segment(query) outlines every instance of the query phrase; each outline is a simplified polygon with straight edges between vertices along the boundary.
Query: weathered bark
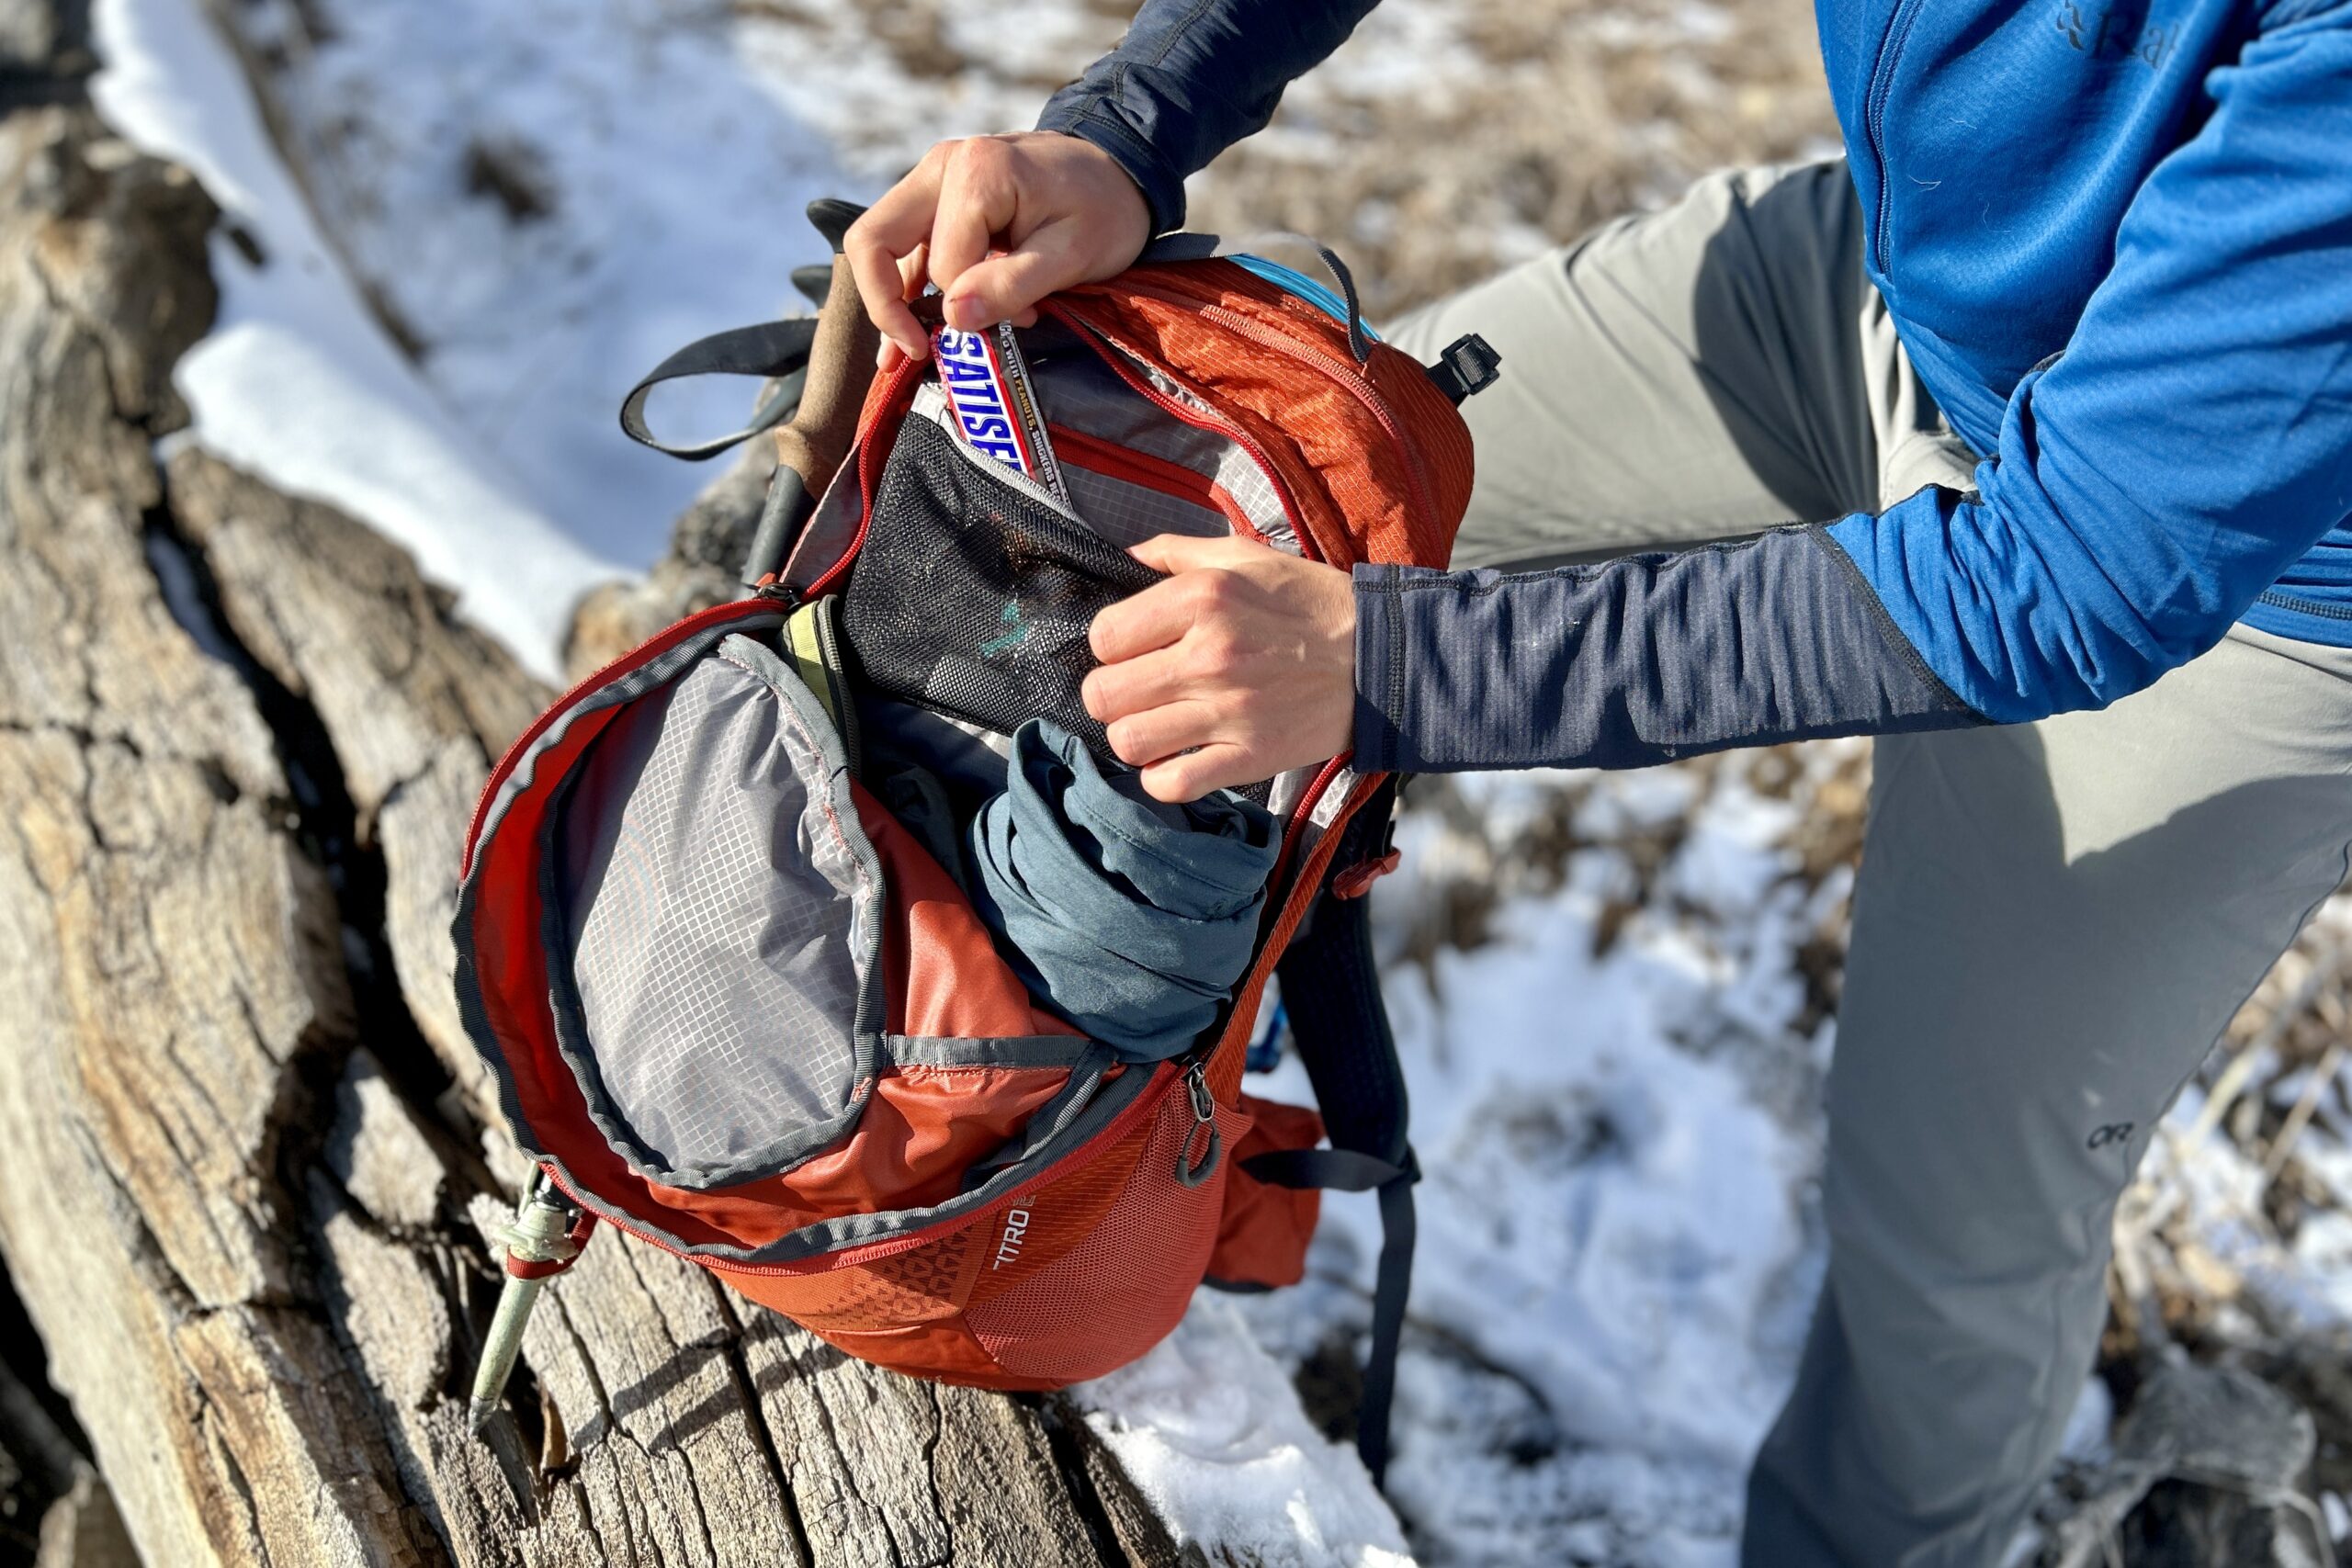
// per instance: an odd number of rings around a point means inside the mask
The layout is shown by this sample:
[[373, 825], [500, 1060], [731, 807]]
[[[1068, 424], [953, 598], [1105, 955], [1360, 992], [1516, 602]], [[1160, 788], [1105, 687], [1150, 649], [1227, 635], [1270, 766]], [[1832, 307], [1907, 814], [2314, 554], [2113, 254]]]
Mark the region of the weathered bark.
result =
[[1166, 1535], [1080, 1425], [1041, 1404], [877, 1374], [728, 1295], [681, 1260], [606, 1234], [544, 1302], [528, 1336], [511, 1421], [485, 1446], [466, 1433], [464, 1385], [496, 1288], [483, 1229], [503, 1214], [521, 1170], [448, 998], [450, 881], [466, 818], [492, 755], [546, 696], [387, 543], [327, 506], [286, 497], [190, 448], [158, 465], [155, 440], [183, 421], [169, 368], [210, 321], [209, 203], [184, 173], [132, 153], [78, 104], [73, 18], [0, 3], [7, 86], [0, 125], [0, 1247], [130, 1535], [147, 1563], [1058, 1564], [1177, 1561]]

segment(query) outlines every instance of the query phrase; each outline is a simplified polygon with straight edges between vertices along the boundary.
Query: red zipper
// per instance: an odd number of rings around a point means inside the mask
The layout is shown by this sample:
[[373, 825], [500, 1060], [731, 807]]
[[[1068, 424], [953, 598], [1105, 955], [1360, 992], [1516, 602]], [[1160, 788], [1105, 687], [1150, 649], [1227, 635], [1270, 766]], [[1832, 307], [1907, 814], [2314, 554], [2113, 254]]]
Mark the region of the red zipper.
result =
[[1115, 338], [1054, 302], [1043, 302], [1038, 308], [1103, 346], [1100, 355], [1132, 390], [1188, 425], [1210, 431], [1233, 441], [1248, 454], [1270, 481], [1305, 558], [1320, 562], [1324, 559], [1303, 520], [1287, 486], [1261, 446], [1238, 425], [1213, 413], [1193, 408], [1159, 391], [1134, 370], [1132, 362], [1144, 358]]
[[1148, 489], [1219, 514], [1241, 535], [1261, 545], [1267, 542], [1237, 500], [1215, 480], [1185, 466], [1057, 423], [1046, 426], [1057, 454], [1069, 466]]
[[[1326, 762], [1301, 795], [1290, 817], [1275, 867], [1269, 880], [1269, 887], [1280, 887], [1287, 872], [1303, 827], [1331, 784], [1351, 759], [1352, 751], [1346, 751]], [[1290, 890], [1284, 890], [1283, 897], [1287, 900]]]
[[[859, 553], [869, 530], [880, 464], [887, 458], [886, 444], [875, 438], [880, 434], [881, 420], [877, 418], [874, 426], [857, 436], [861, 514], [856, 532], [840, 558], [800, 594], [804, 601], [820, 596], [844, 573]], [[902, 360], [887, 383], [878, 407], [887, 410], [899, 399], [905, 387], [929, 368], [930, 360]], [[899, 410], [901, 420], [907, 411]]]
[[469, 874], [489, 803], [527, 749], [582, 696], [645, 663], [708, 626], [776, 607], [772, 601], [752, 598], [711, 606], [680, 621], [618, 657], [578, 682], [549, 705], [512, 742], [491, 772], [478, 797], [464, 845], [458, 880]]

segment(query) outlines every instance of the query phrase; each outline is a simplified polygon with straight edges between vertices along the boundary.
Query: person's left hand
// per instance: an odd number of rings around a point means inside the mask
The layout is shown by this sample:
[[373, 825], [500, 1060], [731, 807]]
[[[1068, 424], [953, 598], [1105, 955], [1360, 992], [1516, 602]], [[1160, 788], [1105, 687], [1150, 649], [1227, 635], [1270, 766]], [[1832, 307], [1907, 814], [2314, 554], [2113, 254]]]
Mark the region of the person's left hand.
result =
[[1335, 756], [1351, 744], [1354, 696], [1354, 601], [1349, 573], [1244, 539], [1162, 535], [1133, 548], [1134, 557], [1170, 577], [1097, 614], [1090, 643], [1102, 666], [1086, 676], [1081, 694], [1088, 712], [1106, 725], [1113, 752], [1139, 770], [1146, 791], [1161, 801], [1191, 801], [1216, 788], [1252, 783]]

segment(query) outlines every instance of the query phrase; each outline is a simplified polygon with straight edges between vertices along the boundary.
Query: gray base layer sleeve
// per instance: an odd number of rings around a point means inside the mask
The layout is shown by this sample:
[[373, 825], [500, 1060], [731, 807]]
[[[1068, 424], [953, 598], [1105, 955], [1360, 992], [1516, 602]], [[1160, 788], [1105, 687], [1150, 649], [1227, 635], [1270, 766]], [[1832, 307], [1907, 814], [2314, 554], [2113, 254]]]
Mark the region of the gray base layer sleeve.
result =
[[1356, 766], [1414, 773], [1537, 766], [1634, 767], [1728, 747], [1834, 736], [1956, 728], [1985, 722], [1937, 680], [1894, 626], [1850, 560], [1818, 527], [1782, 528], [1741, 542], [1529, 573], [1360, 566], [1355, 572], [1357, 630]]

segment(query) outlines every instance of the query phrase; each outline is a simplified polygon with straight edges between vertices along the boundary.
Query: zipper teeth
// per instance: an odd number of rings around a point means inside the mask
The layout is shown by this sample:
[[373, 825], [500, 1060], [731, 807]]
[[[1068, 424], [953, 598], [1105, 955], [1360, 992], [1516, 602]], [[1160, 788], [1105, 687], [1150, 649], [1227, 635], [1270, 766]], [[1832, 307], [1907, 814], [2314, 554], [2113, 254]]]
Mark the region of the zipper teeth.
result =
[[1210, 412], [1192, 409], [1150, 385], [1128, 361], [1142, 359], [1118, 340], [1057, 305], [1046, 302], [1039, 308], [1102, 346], [1101, 356], [1131, 389], [1185, 423], [1225, 436], [1239, 446], [1269, 481], [1306, 558], [1322, 562], [1324, 558], [1303, 520], [1286, 485], [1259, 444], [1237, 425]]
[[1881, 48], [1865, 111], [1865, 123], [1872, 154], [1878, 164], [1879, 187], [1872, 225], [1871, 246], [1874, 260], [1883, 270], [1885, 264], [1885, 233], [1889, 220], [1891, 172], [1888, 167], [1883, 141], [1883, 121], [1886, 104], [1891, 96], [1892, 76], [1922, 7], [1919, 0], [1905, 0], [1891, 20]]
[[1405, 440], [1395, 416], [1371, 383], [1354, 367], [1223, 306], [1201, 305], [1198, 313], [1254, 342], [1317, 367], [1351, 392], [1374, 416], [1389, 440], [1402, 453], [1424, 521], [1433, 523], [1436, 511], [1418, 447]]
[[[1302, 794], [1291, 815], [1274, 872], [1270, 877], [1270, 886], [1280, 886], [1282, 878], [1291, 870], [1290, 863], [1306, 823], [1337, 775], [1351, 760], [1351, 750], [1328, 761]], [[1286, 889], [1283, 896], [1286, 903], [1291, 890]]]
[[[1181, 464], [1136, 451], [1072, 427], [1048, 425], [1048, 435], [1078, 455], [1094, 457], [1096, 463], [1074, 461], [1066, 466], [1153, 490], [1159, 493], [1216, 512], [1256, 543], [1269, 543], [1239, 502], [1213, 479]], [[1197, 482], [1197, 488], [1185, 488], [1178, 479], [1158, 470], [1158, 463]]]
[[[876, 484], [882, 457], [877, 455], [883, 444], [877, 440], [881, 420], [878, 416], [873, 427], [860, 432], [857, 440], [857, 471], [861, 502], [861, 513], [856, 531], [838, 560], [808, 586], [802, 595], [804, 601], [816, 599], [842, 576], [863, 547], [871, 524]], [[909, 360], [901, 363], [888, 384], [876, 407], [887, 410], [926, 367], [925, 362]], [[900, 409], [899, 415], [902, 421], [906, 412]]]
[[1042, 1182], [1069, 1175], [1102, 1157], [1118, 1138], [1148, 1112], [1162, 1107], [1170, 1094], [1184, 1090], [1185, 1074], [1175, 1071], [1159, 1089], [1148, 1089], [1079, 1149], [1049, 1164], [984, 1207], [953, 1220], [924, 1226], [888, 1240], [855, 1246], [833, 1253], [820, 1252], [788, 1264], [757, 1264], [689, 1251], [639, 1228], [641, 1222], [619, 1220], [590, 1202], [551, 1167], [543, 1166], [550, 1180], [587, 1212], [646, 1245], [701, 1265], [721, 1267], [732, 1272], [769, 1276], [812, 1275], [888, 1258], [978, 1222], [979, 1215], [1001, 1202], [1016, 1201]]

